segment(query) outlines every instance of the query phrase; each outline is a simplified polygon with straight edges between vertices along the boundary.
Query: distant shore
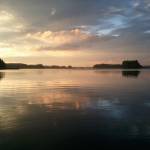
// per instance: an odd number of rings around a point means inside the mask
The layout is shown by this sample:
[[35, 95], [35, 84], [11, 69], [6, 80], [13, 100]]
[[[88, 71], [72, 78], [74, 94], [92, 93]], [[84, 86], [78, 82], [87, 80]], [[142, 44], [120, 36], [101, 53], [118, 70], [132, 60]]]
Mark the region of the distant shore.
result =
[[50, 65], [36, 64], [32, 64], [16, 63], [5, 63], [2, 59], [1, 62], [0, 67], [1, 71], [3, 68], [4, 70], [9, 69], [137, 69], [135, 70], [140, 69], [150, 69], [150, 66], [143, 66], [136, 60], [126, 60], [121, 63], [123, 64], [97, 64], [91, 67], [75, 67], [70, 65], [66, 66], [53, 65], [49, 66]]
[[75, 69], [73, 70], [77, 69], [88, 70], [86, 69], [93, 70], [101, 70], [105, 69], [107, 70], [111, 69], [126, 70], [132, 70], [136, 69], [134, 70], [150, 69], [150, 66], [144, 66], [141, 68], [125, 68], [118, 66], [118, 67], [113, 65], [103, 66], [102, 64], [102, 66], [98, 68], [92, 67], [76, 67], [60, 66], [46, 66], [42, 65], [42, 66], [37, 65], [33, 65], [19, 66], [13, 66], [12, 63], [10, 67], [10, 65], [3, 70], [12, 70], [27, 69], [64, 69], [68, 70]]

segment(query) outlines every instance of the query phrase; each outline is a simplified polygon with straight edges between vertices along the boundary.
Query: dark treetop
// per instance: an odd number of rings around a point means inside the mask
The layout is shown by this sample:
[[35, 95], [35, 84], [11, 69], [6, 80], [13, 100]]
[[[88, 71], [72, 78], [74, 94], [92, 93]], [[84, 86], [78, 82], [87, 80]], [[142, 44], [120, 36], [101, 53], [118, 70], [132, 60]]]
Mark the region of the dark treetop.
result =
[[6, 67], [6, 66], [5, 62], [1, 59], [0, 60], [0, 69], [5, 69]]
[[139, 69], [144, 67], [136, 60], [126, 60], [121, 63], [123, 64], [97, 64], [93, 66], [93, 68], [98, 69], [104, 69], [102, 68], [106, 69], [104, 68], [108, 69], [106, 68], [110, 69], [108, 68], [112, 69], [114, 68], [115, 69], [120, 69], [118, 68], [125, 69]]

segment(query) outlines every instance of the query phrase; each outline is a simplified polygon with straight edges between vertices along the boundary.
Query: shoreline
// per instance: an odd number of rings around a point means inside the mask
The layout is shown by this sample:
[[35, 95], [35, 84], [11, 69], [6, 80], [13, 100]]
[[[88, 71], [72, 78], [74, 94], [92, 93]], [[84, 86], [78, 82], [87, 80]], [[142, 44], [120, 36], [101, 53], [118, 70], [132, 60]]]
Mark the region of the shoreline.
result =
[[135, 70], [150, 70], [150, 68], [145, 67], [141, 68], [100, 68], [86, 67], [74, 67], [72, 68], [10, 68], [0, 69], [1, 70], [33, 70], [31, 69], [36, 70], [40, 69], [43, 70], [58, 70], [56, 69], [63, 70], [132, 70], [130, 71]]
[[6, 63], [2, 60], [0, 59], [1, 61], [0, 66], [0, 70], [10, 70], [27, 69], [68, 69], [66, 70], [71, 69], [80, 69], [84, 70], [86, 69], [93, 70], [112, 69], [110, 70], [114, 69], [125, 70], [123, 69], [132, 70], [137, 70], [146, 69], [150, 69], [150, 66], [148, 65], [142, 65], [137, 61], [139, 60], [126, 60], [122, 61], [122, 64], [96, 64], [92, 66], [84, 66], [78, 67], [80, 66], [64, 65], [52, 65], [36, 64], [32, 64], [16, 63]]

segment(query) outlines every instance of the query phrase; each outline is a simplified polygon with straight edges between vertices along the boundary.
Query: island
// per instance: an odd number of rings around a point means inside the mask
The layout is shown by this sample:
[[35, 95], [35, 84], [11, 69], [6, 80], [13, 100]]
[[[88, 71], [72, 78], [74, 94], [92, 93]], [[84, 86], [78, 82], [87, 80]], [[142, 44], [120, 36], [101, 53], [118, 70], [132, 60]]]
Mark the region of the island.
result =
[[122, 68], [127, 69], [139, 69], [144, 67], [137, 61], [139, 60], [125, 60], [127, 61], [123, 61], [122, 64]]
[[95, 69], [139, 69], [146, 68], [150, 68], [149, 66], [143, 66], [137, 61], [139, 60], [125, 60], [121, 63], [123, 64], [97, 64], [92, 67]]

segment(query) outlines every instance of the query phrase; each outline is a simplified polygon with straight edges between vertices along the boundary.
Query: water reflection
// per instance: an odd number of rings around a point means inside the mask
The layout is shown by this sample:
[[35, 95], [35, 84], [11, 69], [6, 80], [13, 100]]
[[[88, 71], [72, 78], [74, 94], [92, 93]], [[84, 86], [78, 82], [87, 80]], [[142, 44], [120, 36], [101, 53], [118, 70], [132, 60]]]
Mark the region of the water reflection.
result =
[[123, 71], [122, 70], [122, 75], [125, 77], [132, 77], [135, 78], [133, 77], [137, 78], [140, 74], [140, 71], [138, 70], [133, 70], [135, 71], [130, 70], [126, 71], [127, 70]]
[[0, 80], [1, 80], [5, 77], [5, 73], [4, 72], [0, 72]]
[[[150, 143], [150, 119], [149, 121], [150, 111], [149, 107], [150, 99], [150, 93], [149, 95], [150, 84], [149, 71], [141, 72], [140, 76], [134, 80], [131, 78], [122, 78], [121, 72], [113, 70], [114, 71], [100, 71], [96, 72], [92, 70], [41, 70], [20, 70], [18, 71], [11, 71], [7, 72], [5, 77], [0, 84], [0, 139], [1, 137], [0, 146], [4, 149], [22, 149], [22, 145], [27, 145], [26, 150], [29, 145], [33, 149], [53, 148], [58, 146], [63, 147], [72, 145], [79, 147], [82, 145], [88, 148], [89, 145], [96, 146], [105, 144], [108, 145], [124, 142], [128, 144], [133, 141], [135, 143]], [[40, 71], [42, 74], [42, 78], [39, 73]]]

